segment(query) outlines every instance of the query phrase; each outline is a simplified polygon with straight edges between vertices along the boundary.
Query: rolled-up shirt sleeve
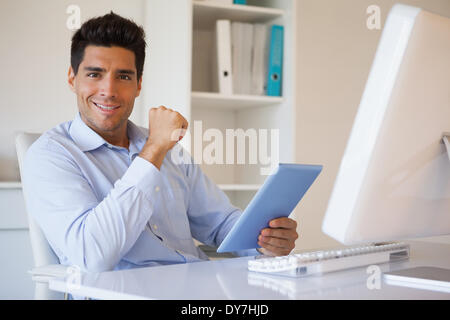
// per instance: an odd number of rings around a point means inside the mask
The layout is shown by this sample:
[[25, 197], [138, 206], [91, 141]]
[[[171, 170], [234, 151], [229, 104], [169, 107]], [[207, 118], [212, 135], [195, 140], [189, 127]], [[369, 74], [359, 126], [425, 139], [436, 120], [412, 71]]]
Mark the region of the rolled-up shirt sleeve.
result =
[[139, 156], [135, 158], [121, 179], [118, 179], [106, 197], [100, 200], [77, 164], [61, 147], [49, 140], [45, 143], [37, 143], [30, 148], [26, 155], [22, 180], [28, 212], [41, 228], [53, 249], [59, 258], [86, 271], [93, 272], [112, 270], [115, 266], [134, 244], [144, 229], [160, 196], [158, 191], [162, 173], [152, 164]]

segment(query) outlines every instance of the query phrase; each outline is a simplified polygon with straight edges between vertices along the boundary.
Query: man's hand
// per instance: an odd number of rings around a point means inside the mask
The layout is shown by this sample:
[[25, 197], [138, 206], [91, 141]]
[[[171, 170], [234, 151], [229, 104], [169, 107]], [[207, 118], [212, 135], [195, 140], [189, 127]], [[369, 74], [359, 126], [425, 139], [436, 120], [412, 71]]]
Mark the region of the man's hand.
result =
[[139, 156], [151, 162], [160, 170], [161, 165], [167, 152], [174, 147], [177, 142], [182, 139], [186, 132], [188, 127], [188, 121], [178, 112], [163, 106], [150, 109], [149, 114], [149, 136], [147, 141], [140, 153]]
[[295, 245], [295, 240], [298, 239], [298, 235], [296, 231], [297, 224], [296, 221], [286, 217], [274, 219], [269, 222], [269, 228], [263, 229], [258, 237], [258, 244], [263, 248], [259, 248], [258, 251], [265, 255], [276, 256], [280, 256], [287, 255], [294, 249]]

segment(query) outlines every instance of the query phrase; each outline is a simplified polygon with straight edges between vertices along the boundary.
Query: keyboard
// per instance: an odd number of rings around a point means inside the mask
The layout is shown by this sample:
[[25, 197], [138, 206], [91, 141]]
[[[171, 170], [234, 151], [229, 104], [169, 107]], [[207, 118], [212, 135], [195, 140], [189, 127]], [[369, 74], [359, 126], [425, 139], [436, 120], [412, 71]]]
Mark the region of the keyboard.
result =
[[354, 268], [368, 265], [372, 265], [403, 260], [408, 259], [410, 250], [409, 244], [400, 242], [389, 243], [360, 246], [354, 246], [337, 249], [298, 253], [291, 253], [291, 255], [275, 257], [259, 256], [252, 260], [248, 260], [248, 269], [249, 271], [294, 277], [301, 277]]

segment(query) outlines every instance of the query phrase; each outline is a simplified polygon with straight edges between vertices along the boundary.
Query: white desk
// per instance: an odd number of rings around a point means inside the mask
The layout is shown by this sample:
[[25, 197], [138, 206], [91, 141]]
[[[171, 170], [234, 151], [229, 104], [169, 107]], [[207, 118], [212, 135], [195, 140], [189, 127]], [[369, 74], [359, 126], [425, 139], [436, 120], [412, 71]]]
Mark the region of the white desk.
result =
[[[292, 278], [259, 274], [247, 271], [247, 260], [252, 258], [245, 257], [232, 259], [127, 270], [107, 272], [95, 274], [82, 274], [79, 284], [75, 281], [66, 279], [54, 279], [49, 282], [50, 289], [58, 291], [67, 291], [72, 294], [99, 299], [199, 299], [205, 300], [226, 299], [250, 299], [254, 300], [275, 299], [450, 299], [450, 294], [441, 292], [388, 285], [381, 280], [381, 288], [369, 290], [367, 286], [367, 280], [370, 274], [366, 273], [367, 267], [358, 268], [316, 276], [301, 278]], [[380, 270], [384, 272], [422, 265], [450, 268], [450, 245], [424, 242], [409, 242], [411, 246], [411, 258], [407, 261], [380, 265]]]

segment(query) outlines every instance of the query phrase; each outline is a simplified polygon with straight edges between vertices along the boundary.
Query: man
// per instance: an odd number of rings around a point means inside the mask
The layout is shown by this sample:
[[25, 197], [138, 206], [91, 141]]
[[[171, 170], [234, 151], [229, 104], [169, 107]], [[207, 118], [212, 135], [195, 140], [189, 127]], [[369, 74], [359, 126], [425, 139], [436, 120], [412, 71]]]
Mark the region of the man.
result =
[[[65, 265], [76, 265], [86, 271], [95, 272], [156, 265], [197, 261], [208, 258], [194, 245], [193, 238], [209, 245], [218, 246], [242, 213], [230, 204], [223, 192], [203, 174], [198, 165], [172, 162], [171, 150], [178, 141], [171, 136], [175, 132], [183, 132], [189, 123], [177, 112], [163, 106], [149, 110], [149, 131], [138, 127], [128, 120], [136, 98], [140, 94], [145, 53], [144, 30], [131, 21], [112, 13], [88, 21], [72, 36], [71, 63], [68, 74], [69, 87], [76, 94], [79, 113], [74, 120], [61, 124], [45, 133], [30, 147], [25, 159], [23, 181], [29, 212], [40, 226], [61, 263]], [[272, 255], [287, 255], [294, 247], [294, 242], [297, 237], [295, 220], [281, 218], [270, 221], [270, 227], [261, 231], [259, 238], [260, 252]], [[254, 249], [240, 254], [258, 254]]]

